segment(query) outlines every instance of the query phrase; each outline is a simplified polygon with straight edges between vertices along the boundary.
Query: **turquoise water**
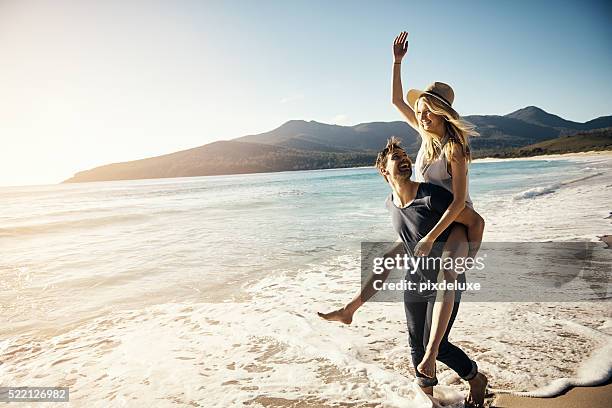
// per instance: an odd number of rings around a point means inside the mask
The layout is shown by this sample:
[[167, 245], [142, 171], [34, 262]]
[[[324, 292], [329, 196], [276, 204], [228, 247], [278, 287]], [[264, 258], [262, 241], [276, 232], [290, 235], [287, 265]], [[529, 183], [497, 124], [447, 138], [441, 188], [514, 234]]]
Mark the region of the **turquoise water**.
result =
[[[206, 177], [106, 182], [7, 188], [0, 189], [3, 211], [0, 220], [0, 244], [4, 251], [0, 264], [2, 314], [7, 321], [4, 330], [17, 330], [38, 327], [53, 318], [68, 323], [117, 309], [182, 300], [222, 301], [240, 298], [241, 286], [283, 270], [294, 269], [358, 250], [361, 241], [396, 240], [383, 203], [390, 188], [372, 167], [328, 170]], [[568, 160], [475, 163], [471, 165], [470, 189], [475, 206], [501, 195], [511, 196], [529, 189], [549, 186], [582, 175], [585, 166]]]

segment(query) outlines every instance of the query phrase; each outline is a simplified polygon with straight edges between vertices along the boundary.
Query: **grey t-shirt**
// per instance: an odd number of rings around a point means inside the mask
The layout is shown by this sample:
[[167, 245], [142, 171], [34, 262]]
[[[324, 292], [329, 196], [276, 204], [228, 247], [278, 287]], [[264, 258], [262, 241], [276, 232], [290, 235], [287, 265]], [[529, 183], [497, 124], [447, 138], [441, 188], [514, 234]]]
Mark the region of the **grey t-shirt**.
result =
[[[397, 207], [393, 201], [393, 192], [387, 198], [386, 205], [391, 214], [393, 226], [405, 244], [411, 243], [415, 244], [419, 242], [424, 236], [428, 234], [437, 223], [453, 200], [453, 196], [449, 191], [444, 188], [431, 183], [419, 183], [415, 198], [412, 203], [403, 208]], [[435, 242], [446, 242], [454, 224], [451, 224], [438, 238]]]
[[[412, 257], [415, 245], [432, 230], [453, 200], [453, 195], [445, 188], [429, 183], [420, 183], [413, 202], [403, 208], [397, 207], [393, 200], [393, 192], [386, 198], [386, 205], [391, 215], [393, 227], [403, 241], [407, 253]], [[445, 229], [437, 239], [429, 256], [434, 257], [441, 256], [444, 245], [455, 223]], [[422, 270], [412, 276], [410, 280], [422, 281], [424, 279], [436, 280], [438, 271], [430, 270]], [[459, 277], [459, 281], [466, 281], [463, 273]]]

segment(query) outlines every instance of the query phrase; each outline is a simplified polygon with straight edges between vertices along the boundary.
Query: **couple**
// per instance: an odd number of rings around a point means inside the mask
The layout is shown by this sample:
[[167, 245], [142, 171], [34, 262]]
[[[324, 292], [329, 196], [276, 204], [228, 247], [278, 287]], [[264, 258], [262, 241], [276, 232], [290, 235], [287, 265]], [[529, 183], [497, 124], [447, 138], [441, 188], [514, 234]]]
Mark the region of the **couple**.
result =
[[[434, 256], [444, 258], [475, 257], [482, 240], [484, 222], [481, 216], [474, 211], [468, 191], [468, 164], [471, 159], [468, 137], [477, 134], [469, 123], [465, 122], [452, 107], [455, 92], [446, 84], [436, 81], [423, 91], [412, 89], [407, 94], [408, 104], [404, 101], [401, 80], [401, 62], [407, 51], [407, 32], [402, 32], [396, 37], [393, 47], [394, 58], [392, 87], [393, 103], [422, 138], [414, 167], [414, 181], [410, 180], [413, 170], [412, 163], [396, 138], [391, 138], [377, 157], [376, 166], [393, 191], [385, 201], [400, 241], [383, 256], [390, 257], [407, 253], [413, 256]], [[461, 291], [440, 290], [432, 293], [404, 292], [404, 305], [407, 321], [412, 360], [418, 384], [425, 393], [433, 396], [433, 387], [437, 384], [435, 364], [437, 358], [469, 382], [470, 390], [465, 402], [465, 407], [483, 407], [487, 378], [478, 371], [478, 366], [461, 349], [449, 342], [448, 336], [457, 313], [461, 296]], [[371, 275], [358, 295], [344, 307], [330, 313], [317, 313], [324, 319], [350, 324], [355, 311], [377, 292], [373, 282], [386, 279], [391, 271], [386, 269], [381, 275]], [[425, 279], [452, 282], [465, 282], [465, 276], [443, 268], [439, 271], [423, 271], [405, 276], [407, 280]]]

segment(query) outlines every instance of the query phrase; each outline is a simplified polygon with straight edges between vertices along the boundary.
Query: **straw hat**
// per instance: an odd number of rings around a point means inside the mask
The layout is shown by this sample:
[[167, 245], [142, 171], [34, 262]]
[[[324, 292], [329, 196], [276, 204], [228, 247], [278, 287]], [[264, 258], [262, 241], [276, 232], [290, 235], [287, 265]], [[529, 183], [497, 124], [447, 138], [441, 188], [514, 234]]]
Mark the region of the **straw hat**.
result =
[[441, 101], [448, 106], [452, 108], [452, 104], [454, 100], [454, 92], [452, 88], [447, 84], [440, 82], [432, 82], [424, 91], [415, 89], [409, 89], [407, 96], [409, 106], [414, 109], [414, 105], [418, 98], [423, 95], [429, 95], [436, 98]]

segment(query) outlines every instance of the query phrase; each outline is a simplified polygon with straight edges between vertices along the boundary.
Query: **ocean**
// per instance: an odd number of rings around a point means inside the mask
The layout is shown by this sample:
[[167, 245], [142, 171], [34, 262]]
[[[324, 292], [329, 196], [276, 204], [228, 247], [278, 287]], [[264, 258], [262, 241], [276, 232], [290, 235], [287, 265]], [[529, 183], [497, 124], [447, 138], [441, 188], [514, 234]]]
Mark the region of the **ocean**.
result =
[[[391, 189], [372, 167], [241, 175], [121, 181], [0, 188], [0, 249], [0, 383], [4, 386], [70, 386], [71, 406], [288, 406], [297, 401], [317, 406], [382, 404], [420, 406], [422, 396], [414, 389], [401, 303], [366, 305], [351, 326], [344, 327], [319, 319], [314, 312], [331, 310], [349, 301], [359, 287], [359, 250], [361, 241], [395, 241], [384, 201]], [[594, 381], [610, 374], [610, 358], [598, 358], [599, 377], [580, 372], [585, 361], [609, 350], [612, 330], [610, 302], [585, 303], [463, 304], [452, 334], [490, 377], [491, 387], [500, 391], [554, 393], [561, 381]], [[597, 240], [597, 236], [610, 231], [611, 156], [585, 156], [572, 159], [477, 161], [470, 166], [470, 193], [475, 206], [487, 222], [485, 241]], [[465, 388], [449, 369], [439, 367], [440, 399], [454, 400]]]

